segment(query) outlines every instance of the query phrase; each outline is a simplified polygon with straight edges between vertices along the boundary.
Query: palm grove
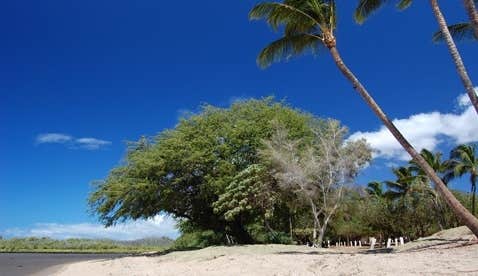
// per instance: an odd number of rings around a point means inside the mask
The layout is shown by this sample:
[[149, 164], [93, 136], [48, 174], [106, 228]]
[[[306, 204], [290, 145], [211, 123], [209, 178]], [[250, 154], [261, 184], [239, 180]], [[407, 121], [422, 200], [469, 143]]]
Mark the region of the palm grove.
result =
[[[371, 161], [371, 150], [365, 141], [347, 141], [347, 129], [336, 120], [319, 118], [269, 98], [235, 103], [228, 110], [205, 105], [200, 113], [181, 120], [174, 129], [164, 131], [152, 139], [144, 137], [130, 145], [124, 163], [111, 171], [107, 179], [98, 183], [89, 199], [91, 208], [107, 226], [122, 220], [147, 218], [163, 212], [176, 217], [182, 236], [176, 242], [179, 247], [198, 247], [213, 244], [236, 243], [311, 241], [321, 244], [323, 239], [345, 239], [367, 235], [391, 236], [405, 234], [413, 238], [463, 223], [478, 235], [478, 219], [466, 208], [470, 201], [465, 194], [446, 188], [448, 179], [470, 172], [473, 192], [476, 190], [476, 163], [464, 165], [463, 155], [457, 147], [451, 160], [437, 167], [431, 156], [438, 157], [426, 151], [419, 154], [394, 125], [342, 59], [338, 51], [334, 32], [337, 26], [335, 1], [303, 0], [287, 0], [282, 2], [261, 3], [255, 6], [250, 13], [251, 19], [265, 19], [274, 29], [284, 34], [261, 51], [258, 60], [259, 66], [266, 67], [275, 61], [308, 51], [315, 54], [321, 48], [328, 49], [339, 70], [413, 159], [409, 167], [395, 169], [396, 180], [386, 182], [386, 191], [379, 182], [369, 184], [367, 191], [353, 183], [357, 173]], [[450, 47], [454, 27], [440, 29], [440, 34], [445, 36], [459, 73], [467, 91], [471, 83], [456, 48]], [[356, 17], [359, 21], [386, 1], [366, 1], [359, 1]], [[400, 1], [401, 7], [407, 7], [412, 1]], [[437, 15], [437, 2], [432, 0], [432, 7]], [[477, 95], [468, 93], [474, 105]]]

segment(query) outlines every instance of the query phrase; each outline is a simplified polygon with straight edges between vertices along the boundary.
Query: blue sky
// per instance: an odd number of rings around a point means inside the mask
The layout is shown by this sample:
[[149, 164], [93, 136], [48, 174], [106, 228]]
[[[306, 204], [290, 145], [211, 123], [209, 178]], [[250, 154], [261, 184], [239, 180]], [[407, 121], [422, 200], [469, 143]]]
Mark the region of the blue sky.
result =
[[[104, 178], [110, 169], [119, 163], [125, 152], [125, 142], [138, 139], [142, 135], [153, 135], [166, 128], [172, 128], [184, 111], [195, 111], [202, 102], [225, 107], [237, 99], [272, 95], [319, 116], [337, 118], [350, 128], [353, 137], [367, 137], [382, 152], [359, 178], [361, 182], [388, 177], [388, 166], [400, 164], [403, 154], [380, 129], [381, 125], [337, 70], [326, 51], [315, 58], [306, 55], [261, 71], [254, 61], [260, 49], [277, 36], [262, 22], [248, 22], [247, 13], [256, 1], [106, 1], [20, 1], [4, 2], [0, 11], [0, 153], [0, 233], [7, 236], [26, 235], [47, 235], [55, 237], [82, 236], [104, 236], [124, 239], [163, 234], [175, 236], [172, 220], [159, 216], [149, 221], [125, 225], [120, 229], [102, 230], [95, 218], [87, 213], [86, 200], [92, 181]], [[469, 106], [458, 101], [463, 89], [444, 44], [433, 44], [430, 36], [438, 28], [426, 1], [418, 1], [406, 12], [396, 12], [392, 6], [384, 8], [360, 27], [352, 21], [353, 1], [339, 0], [338, 47], [344, 59], [390, 116], [396, 120], [415, 145], [447, 151], [457, 142], [477, 141], [478, 125]], [[478, 43], [467, 42], [458, 44], [471, 77], [478, 83]], [[440, 1], [449, 22], [463, 21], [466, 16], [459, 1]], [[466, 183], [456, 183], [455, 187], [467, 189]]]

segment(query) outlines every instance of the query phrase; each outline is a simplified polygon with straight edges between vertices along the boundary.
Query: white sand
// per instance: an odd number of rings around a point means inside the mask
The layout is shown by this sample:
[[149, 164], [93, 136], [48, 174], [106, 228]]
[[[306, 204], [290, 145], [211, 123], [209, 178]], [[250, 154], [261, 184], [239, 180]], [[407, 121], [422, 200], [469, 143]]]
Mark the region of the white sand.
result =
[[195, 251], [176, 252], [161, 256], [149, 257], [129, 257], [106, 261], [94, 261], [71, 264], [63, 268], [57, 275], [65, 275], [74, 276], [87, 275], [91, 276], [96, 275], [140, 276], [153, 275], [388, 275], [478, 275], [478, 244], [475, 237], [467, 233], [462, 233], [467, 229], [449, 231], [450, 235], [433, 236], [415, 243], [411, 243], [393, 253], [372, 253], [354, 248], [330, 249], [311, 249], [304, 246], [263, 245], [228, 247], [212, 247]]

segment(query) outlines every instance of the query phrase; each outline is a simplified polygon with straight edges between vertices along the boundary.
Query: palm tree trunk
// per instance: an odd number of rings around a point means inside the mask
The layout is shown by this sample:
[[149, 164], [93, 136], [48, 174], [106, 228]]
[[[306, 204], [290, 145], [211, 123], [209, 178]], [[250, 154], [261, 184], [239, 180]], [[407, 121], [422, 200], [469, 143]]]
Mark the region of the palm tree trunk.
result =
[[344, 76], [350, 81], [354, 88], [389, 130], [396, 139], [435, 184], [437, 189], [457, 217], [478, 237], [478, 219], [471, 214], [454, 196], [447, 188], [440, 178], [430, 166], [405, 138], [378, 105], [365, 88], [345, 64], [342, 59], [335, 45], [328, 46], [332, 56], [337, 66]]
[[459, 75], [467, 93], [477, 113], [478, 113], [478, 97], [474, 91], [474, 87], [470, 78], [467, 72], [464, 64], [448, 28], [446, 21], [439, 7], [437, 0], [430, 0], [430, 3], [435, 16], [448, 48], [454, 62]]
[[476, 215], [475, 203], [476, 191], [476, 176], [472, 174], [471, 177], [471, 188], [472, 206], [472, 214], [475, 215]]
[[464, 0], [464, 4], [471, 22], [472, 26], [474, 30], [475, 37], [478, 39], [478, 12], [476, 8], [474, 0]]

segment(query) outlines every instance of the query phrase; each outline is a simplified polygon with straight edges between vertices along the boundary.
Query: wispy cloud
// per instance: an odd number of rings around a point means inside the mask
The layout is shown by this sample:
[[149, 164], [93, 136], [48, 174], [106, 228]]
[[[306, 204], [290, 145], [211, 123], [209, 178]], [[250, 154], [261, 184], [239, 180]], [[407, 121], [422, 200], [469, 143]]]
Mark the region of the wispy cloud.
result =
[[44, 133], [46, 134], [41, 134], [37, 136], [36, 141], [38, 144], [49, 143], [66, 143], [72, 140], [73, 138], [72, 136], [60, 133]]
[[95, 138], [89, 137], [80, 138], [76, 138], [70, 135], [61, 133], [45, 133], [39, 134], [36, 138], [36, 144], [62, 144], [68, 147], [68, 148], [77, 149], [96, 150], [109, 145], [112, 144], [110, 141], [103, 140]]
[[[478, 142], [478, 124], [477, 115], [468, 98], [466, 95], [462, 95], [457, 99], [458, 107], [458, 111], [454, 113], [445, 113], [435, 112], [415, 114], [405, 119], [396, 119], [392, 121], [417, 150], [425, 148], [433, 151], [441, 144], [447, 142], [457, 144], [474, 142]], [[365, 138], [371, 145], [375, 152], [373, 157], [379, 157], [391, 160], [408, 160], [409, 156], [402, 148], [384, 125], [375, 131], [365, 132], [357, 132], [352, 134], [349, 139], [354, 140], [361, 138]]]
[[133, 240], [150, 237], [157, 237], [164, 236], [175, 239], [180, 235], [176, 227], [176, 221], [170, 217], [163, 215], [158, 215], [153, 218], [146, 220], [142, 220], [120, 224], [107, 228], [99, 224], [84, 223], [74, 224], [39, 223], [30, 228], [11, 228], [1, 232], [5, 237], [48, 237], [56, 239], [79, 238], [104, 239], [127, 240]]
[[95, 150], [100, 148], [101, 147], [106, 146], [111, 144], [111, 142], [109, 141], [93, 138], [80, 138], [75, 140], [76, 143], [79, 147], [91, 150]]

